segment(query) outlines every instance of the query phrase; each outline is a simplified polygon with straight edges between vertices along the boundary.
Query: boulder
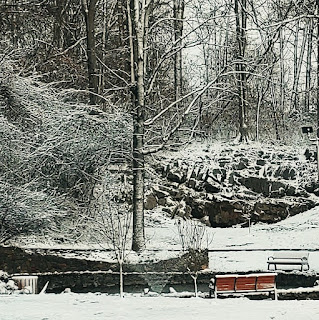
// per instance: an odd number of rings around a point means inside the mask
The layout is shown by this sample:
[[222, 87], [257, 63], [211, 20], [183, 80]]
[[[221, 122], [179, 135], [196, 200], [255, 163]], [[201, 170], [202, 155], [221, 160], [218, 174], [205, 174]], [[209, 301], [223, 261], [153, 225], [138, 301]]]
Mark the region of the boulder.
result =
[[161, 190], [158, 188], [153, 188], [153, 193], [157, 198], [158, 199], [164, 198], [169, 196], [170, 195], [167, 191]]
[[242, 177], [238, 179], [239, 183], [246, 187], [246, 188], [251, 190], [257, 193], [262, 194], [265, 196], [269, 196], [270, 188], [271, 184], [269, 180], [267, 178], [261, 177], [257, 177], [251, 176], [253, 177]]
[[182, 183], [186, 181], [186, 175], [182, 172], [175, 168], [170, 170], [169, 171], [167, 174], [167, 178], [168, 180], [173, 182]]
[[204, 184], [204, 190], [205, 188], [206, 192], [211, 193], [216, 193], [220, 192], [221, 188], [219, 184], [214, 180], [210, 177], [209, 176], [205, 183]]
[[264, 166], [266, 163], [265, 159], [257, 159], [256, 164], [259, 166]]
[[150, 210], [154, 209], [157, 205], [157, 201], [156, 197], [152, 194], [151, 194], [147, 196], [146, 195], [145, 208], [146, 210]]
[[219, 202], [206, 202], [204, 208], [205, 216], [206, 214], [209, 218], [210, 225], [213, 227], [229, 227], [243, 222], [246, 220], [243, 216], [245, 212], [245, 209], [242, 203], [237, 202], [233, 201], [228, 201], [224, 200]]

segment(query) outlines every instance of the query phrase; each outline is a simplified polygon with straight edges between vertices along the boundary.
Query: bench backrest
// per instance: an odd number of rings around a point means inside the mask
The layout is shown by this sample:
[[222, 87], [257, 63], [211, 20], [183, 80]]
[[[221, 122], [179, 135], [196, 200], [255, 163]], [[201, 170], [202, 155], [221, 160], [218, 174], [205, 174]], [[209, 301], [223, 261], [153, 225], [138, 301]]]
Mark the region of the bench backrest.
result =
[[304, 259], [308, 260], [309, 254], [309, 252], [301, 251], [278, 251], [273, 253], [272, 257], [276, 259]]
[[224, 292], [249, 291], [268, 290], [275, 289], [275, 281], [276, 273], [263, 274], [241, 275], [216, 275], [215, 280], [215, 290], [218, 292]]

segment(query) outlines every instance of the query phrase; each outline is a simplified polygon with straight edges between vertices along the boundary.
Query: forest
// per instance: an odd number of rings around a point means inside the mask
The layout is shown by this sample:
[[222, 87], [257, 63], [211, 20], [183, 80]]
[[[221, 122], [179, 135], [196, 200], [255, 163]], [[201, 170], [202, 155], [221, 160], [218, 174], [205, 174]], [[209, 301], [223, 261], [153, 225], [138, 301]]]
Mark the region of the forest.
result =
[[[248, 145], [251, 141], [281, 145], [292, 145], [304, 142], [301, 126], [312, 126], [317, 129], [319, 68], [319, 1], [265, 0], [62, 0], [0, 0], [0, 6], [0, 216], [0, 243], [5, 243], [22, 235], [50, 233], [54, 239], [77, 241], [90, 226], [121, 247], [110, 230], [121, 230], [121, 239], [126, 238], [127, 224], [122, 225], [123, 217], [132, 221], [132, 250], [139, 251], [145, 249], [144, 218], [147, 165], [159, 151], [176, 150], [194, 141], [234, 141]], [[133, 215], [126, 217], [128, 211]]]

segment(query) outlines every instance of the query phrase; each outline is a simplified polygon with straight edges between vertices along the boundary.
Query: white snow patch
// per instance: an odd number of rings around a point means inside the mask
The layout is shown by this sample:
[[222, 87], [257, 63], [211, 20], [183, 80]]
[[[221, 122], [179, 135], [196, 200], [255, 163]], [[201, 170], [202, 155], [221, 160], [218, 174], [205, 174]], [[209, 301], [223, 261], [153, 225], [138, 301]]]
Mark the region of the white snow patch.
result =
[[1, 296], [0, 303], [0, 320], [88, 320], [123, 319], [138, 320], [142, 319], [157, 320], [169, 319], [180, 320], [208, 319], [265, 320], [286, 320], [290, 319], [307, 320], [319, 320], [319, 303], [313, 300], [291, 301], [276, 301], [272, 300], [252, 301], [245, 298], [219, 299], [183, 298], [175, 298], [158, 296], [152, 297], [133, 295], [125, 295], [124, 299], [114, 296], [91, 294], [77, 294], [71, 293], [57, 295], [53, 294], [37, 295], [15, 295]]

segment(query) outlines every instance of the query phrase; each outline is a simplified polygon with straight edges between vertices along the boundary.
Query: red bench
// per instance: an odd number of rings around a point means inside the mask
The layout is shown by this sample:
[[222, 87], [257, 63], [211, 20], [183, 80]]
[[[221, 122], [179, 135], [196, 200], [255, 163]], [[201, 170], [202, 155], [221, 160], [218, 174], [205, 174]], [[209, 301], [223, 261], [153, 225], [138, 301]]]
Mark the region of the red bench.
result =
[[276, 279], [277, 273], [261, 273], [257, 274], [240, 275], [234, 274], [217, 275], [211, 279], [209, 287], [210, 289], [210, 298], [213, 294], [216, 299], [218, 294], [244, 293], [252, 293], [265, 292], [274, 293], [275, 300], [277, 300]]

